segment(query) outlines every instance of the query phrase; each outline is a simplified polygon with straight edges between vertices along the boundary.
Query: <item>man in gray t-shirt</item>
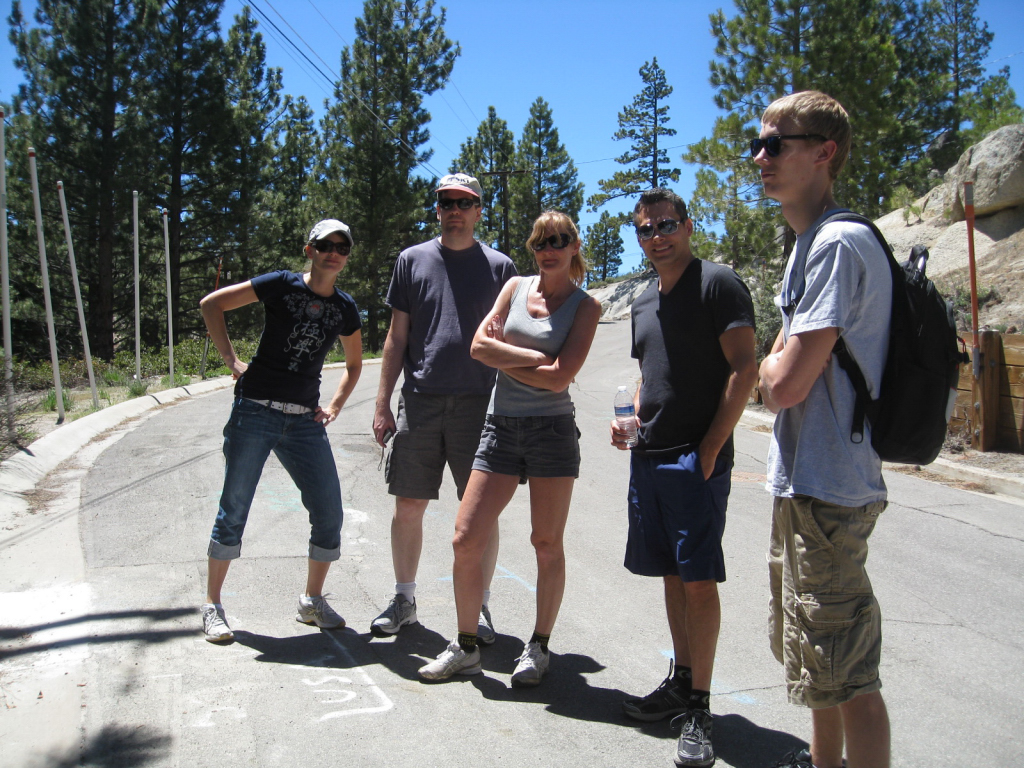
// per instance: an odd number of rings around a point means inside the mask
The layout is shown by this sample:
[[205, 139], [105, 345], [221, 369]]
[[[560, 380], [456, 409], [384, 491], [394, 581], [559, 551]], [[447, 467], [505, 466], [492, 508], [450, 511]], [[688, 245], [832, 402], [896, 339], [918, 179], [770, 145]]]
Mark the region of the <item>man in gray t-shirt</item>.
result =
[[[385, 611], [372, 622], [371, 631], [378, 636], [396, 634], [403, 625], [416, 623], [415, 581], [422, 545], [423, 516], [429, 501], [437, 498], [446, 462], [452, 472], [460, 500], [469, 477], [496, 372], [471, 358], [470, 347], [475, 332], [492, 307], [504, 283], [517, 273], [509, 257], [479, 243], [474, 237], [474, 226], [481, 216], [481, 187], [476, 178], [461, 173], [443, 176], [436, 191], [441, 237], [404, 250], [397, 260], [387, 297], [393, 316], [385, 344], [373, 425], [375, 438], [383, 447], [395, 436], [386, 471], [389, 492], [397, 498], [391, 530], [391, 546], [396, 579], [395, 594]], [[481, 644], [493, 644], [495, 637], [487, 602], [498, 549], [497, 525], [484, 558], [485, 592], [478, 633]], [[405, 373], [396, 418], [391, 409], [391, 399], [400, 373]]]
[[781, 203], [783, 216], [798, 236], [777, 302], [783, 313], [783, 328], [760, 368], [760, 387], [766, 406], [777, 414], [769, 455], [768, 488], [774, 499], [769, 561], [771, 593], [770, 636], [773, 652], [784, 666], [789, 700], [813, 709], [811, 748], [788, 754], [775, 768], [889, 767], [890, 761], [889, 719], [880, 689], [881, 616], [865, 568], [867, 541], [887, 501], [879, 458], [872, 447], [868, 423], [861, 442], [853, 442], [851, 429], [855, 396], [853, 386], [831, 352], [840, 335], [863, 373], [872, 395], [877, 397], [887, 350], [892, 288], [886, 254], [864, 224], [832, 222], [815, 235], [816, 226], [826, 214], [838, 208], [831, 190], [852, 145], [849, 118], [842, 105], [821, 92], [794, 93], [772, 103], [762, 116], [760, 137], [751, 142], [751, 153], [760, 169], [765, 195]]

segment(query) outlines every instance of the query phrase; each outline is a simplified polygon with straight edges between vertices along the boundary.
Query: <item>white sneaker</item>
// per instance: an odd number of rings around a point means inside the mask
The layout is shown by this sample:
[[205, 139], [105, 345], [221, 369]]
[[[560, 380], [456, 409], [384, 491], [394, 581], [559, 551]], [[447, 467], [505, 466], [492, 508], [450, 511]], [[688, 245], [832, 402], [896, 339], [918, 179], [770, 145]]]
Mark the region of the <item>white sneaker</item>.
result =
[[297, 621], [305, 624], [314, 625], [326, 629], [340, 629], [345, 627], [345, 620], [331, 607], [323, 596], [317, 596], [309, 597], [300, 595], [296, 619]]
[[525, 647], [510, 681], [514, 687], [523, 687], [539, 685], [544, 675], [548, 670], [550, 662], [550, 654], [544, 651], [539, 642], [529, 642]]
[[215, 643], [233, 640], [234, 636], [226, 621], [223, 606], [218, 604], [204, 604], [201, 608], [205, 638], [209, 642]]
[[388, 606], [371, 624], [371, 633], [376, 636], [396, 634], [403, 625], [418, 623], [415, 599], [409, 601], [403, 594], [396, 594], [391, 600]]
[[449, 679], [453, 674], [467, 675], [478, 674], [482, 672], [480, 661], [481, 657], [479, 647], [468, 653], [460, 647], [457, 640], [452, 640], [447, 648], [433, 661], [425, 665], [419, 669], [419, 675], [426, 680], [439, 681]]

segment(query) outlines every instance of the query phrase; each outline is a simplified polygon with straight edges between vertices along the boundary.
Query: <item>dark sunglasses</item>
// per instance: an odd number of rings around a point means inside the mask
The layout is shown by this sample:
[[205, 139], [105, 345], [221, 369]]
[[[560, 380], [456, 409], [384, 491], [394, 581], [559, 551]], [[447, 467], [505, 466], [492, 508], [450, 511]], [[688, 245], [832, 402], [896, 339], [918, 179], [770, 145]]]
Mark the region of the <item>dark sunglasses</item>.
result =
[[573, 240], [569, 234], [563, 233], [551, 236], [537, 243], [531, 244], [531, 248], [536, 252], [539, 252], [549, 248], [556, 250], [561, 250], [567, 247]]
[[314, 249], [322, 253], [329, 253], [333, 252], [343, 256], [349, 255], [351, 250], [351, 245], [347, 242], [336, 242], [328, 240], [321, 240], [313, 242]]
[[655, 235], [655, 230], [662, 235], [671, 235], [677, 231], [681, 222], [677, 220], [669, 219], [665, 219], [654, 225], [641, 225], [636, 228], [637, 237], [641, 241], [646, 241], [651, 239]]
[[473, 208], [478, 202], [471, 198], [459, 198], [455, 199], [449, 198], [439, 198], [436, 203], [440, 209], [446, 211], [450, 211], [454, 207], [464, 211]]
[[782, 143], [783, 140], [809, 140], [813, 139], [823, 141], [828, 140], [824, 136], [817, 134], [802, 134], [798, 135], [775, 135], [764, 138], [755, 138], [750, 141], [750, 150], [752, 158], [756, 158], [763, 148], [769, 157], [777, 157], [781, 151]]

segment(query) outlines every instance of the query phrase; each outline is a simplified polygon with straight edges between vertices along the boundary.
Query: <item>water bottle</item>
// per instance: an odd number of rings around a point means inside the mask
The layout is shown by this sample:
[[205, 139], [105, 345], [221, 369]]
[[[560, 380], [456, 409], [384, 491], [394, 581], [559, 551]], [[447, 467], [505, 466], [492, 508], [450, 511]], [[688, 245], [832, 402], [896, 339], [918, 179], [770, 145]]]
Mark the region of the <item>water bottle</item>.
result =
[[637, 444], [637, 434], [634, 401], [626, 386], [619, 386], [614, 399], [614, 408], [617, 425], [627, 436], [626, 443], [630, 448]]

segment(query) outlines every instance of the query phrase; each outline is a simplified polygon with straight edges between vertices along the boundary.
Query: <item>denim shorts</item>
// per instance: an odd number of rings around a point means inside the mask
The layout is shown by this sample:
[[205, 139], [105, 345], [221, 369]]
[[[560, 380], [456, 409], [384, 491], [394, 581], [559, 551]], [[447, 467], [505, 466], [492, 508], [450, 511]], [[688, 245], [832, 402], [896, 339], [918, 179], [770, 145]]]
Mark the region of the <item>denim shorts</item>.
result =
[[771, 592], [769, 632], [773, 652], [785, 668], [789, 701], [813, 708], [831, 707], [847, 702], [859, 694], [873, 692], [881, 687], [878, 671], [881, 651], [881, 614], [865, 569], [868, 550], [867, 541], [886, 502], [876, 502], [860, 507], [844, 507], [807, 496], [775, 497], [769, 554], [769, 568]]
[[677, 575], [685, 582], [714, 580], [721, 583], [726, 579], [724, 557], [721, 544], [724, 531], [728, 498], [731, 488], [732, 460], [719, 456], [710, 479], [705, 480], [697, 451], [654, 455], [641, 454], [633, 450], [628, 497], [628, 533], [624, 566], [634, 574], [658, 577]]
[[397, 431], [388, 457], [385, 475], [390, 495], [415, 499], [437, 500], [446, 462], [450, 468], [460, 501], [467, 484], [491, 395], [458, 395], [428, 394], [403, 391], [400, 396], [396, 423]]
[[580, 463], [579, 434], [573, 414], [517, 417], [488, 414], [473, 464], [473, 469], [492, 473], [519, 476], [521, 482], [527, 478], [578, 477]]
[[219, 560], [231, 560], [240, 557], [242, 538], [248, 515], [265, 462], [272, 450], [300, 491], [302, 505], [307, 509], [311, 530], [307, 555], [314, 561], [329, 562], [339, 559], [343, 513], [340, 486], [336, 465], [324, 425], [315, 420], [313, 413], [287, 414], [244, 398], [236, 398], [224, 434], [225, 479], [219, 507], [208, 548], [208, 557]]

